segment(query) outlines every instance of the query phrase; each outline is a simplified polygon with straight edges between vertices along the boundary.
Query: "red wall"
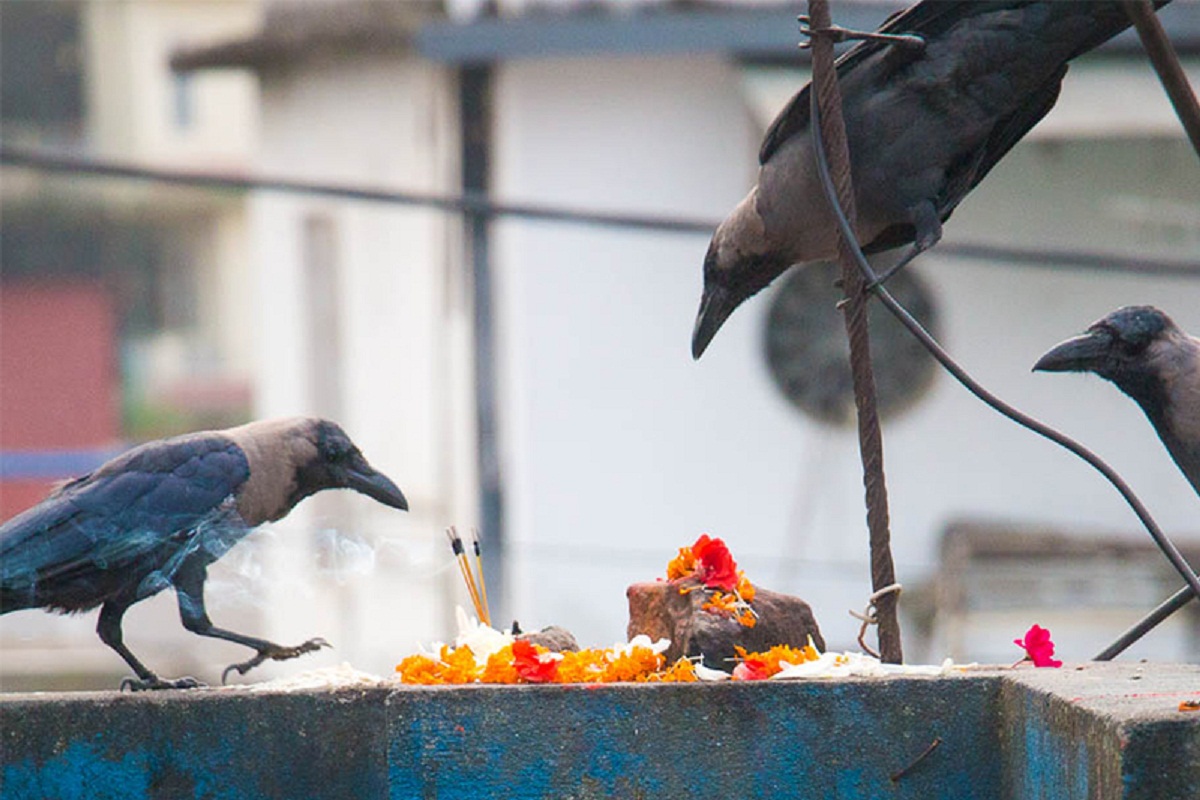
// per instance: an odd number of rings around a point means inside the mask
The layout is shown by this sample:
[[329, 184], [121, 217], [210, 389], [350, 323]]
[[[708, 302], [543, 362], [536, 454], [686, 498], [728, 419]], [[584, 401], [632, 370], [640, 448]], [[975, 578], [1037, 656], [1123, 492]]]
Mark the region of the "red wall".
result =
[[[101, 285], [80, 280], [0, 283], [0, 451], [77, 450], [111, 448], [120, 439], [119, 384], [116, 321], [110, 298]], [[42, 499], [55, 481], [72, 476], [62, 475], [50, 479], [0, 481], [0, 519], [5, 519]]]

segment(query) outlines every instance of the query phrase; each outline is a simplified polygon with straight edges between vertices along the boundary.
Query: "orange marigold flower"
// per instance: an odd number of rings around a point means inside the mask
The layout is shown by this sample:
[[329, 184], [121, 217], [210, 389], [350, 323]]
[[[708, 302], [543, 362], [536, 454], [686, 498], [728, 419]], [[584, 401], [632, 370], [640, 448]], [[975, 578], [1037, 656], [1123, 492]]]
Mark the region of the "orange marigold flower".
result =
[[565, 683], [592, 683], [602, 681], [607, 662], [604, 651], [592, 649], [563, 652], [557, 673], [559, 681]]
[[683, 656], [666, 669], [650, 673], [636, 679], [640, 682], [695, 682], [699, 680], [693, 662]]
[[727, 594], [716, 590], [711, 596], [708, 601], [703, 604], [701, 608], [703, 610], [715, 613], [726, 612], [733, 615], [738, 610], [736, 609], [737, 597], [733, 594]]
[[397, 665], [396, 670], [400, 675], [402, 682], [429, 685], [451, 683], [473, 683], [478, 677], [480, 671], [469, 647], [453, 648], [447, 645], [443, 645], [437, 658], [422, 654], [410, 656]]
[[448, 646], [444, 645], [441, 650], [441, 659], [440, 663], [442, 675], [446, 682], [458, 684], [474, 682], [479, 676], [481, 672], [470, 647], [464, 646], [452, 649]]
[[757, 624], [757, 617], [752, 610], [748, 609], [738, 616], [738, 622], [745, 627], [752, 628]]
[[735, 650], [741, 661], [734, 670], [733, 675], [734, 680], [760, 680], [768, 678], [781, 671], [784, 663], [793, 665], [818, 660], [819, 654], [811, 642], [811, 636], [809, 644], [802, 648], [796, 648], [785, 645], [778, 645], [765, 652], [747, 653], [745, 649], [735, 645]]
[[634, 681], [661, 669], [665, 661], [664, 657], [648, 648], [642, 647], [634, 647], [630, 652], [609, 653], [607, 657], [609, 663], [605, 669], [603, 681], [607, 682]]
[[[816, 661], [820, 659], [820, 652], [815, 646], [811, 633], [807, 637], [807, 643], [801, 650], [805, 661]], [[800, 663], [798, 662], [788, 662], [791, 663]]]
[[738, 583], [735, 591], [745, 603], [751, 603], [755, 597], [756, 591], [754, 586], [745, 576], [744, 571], [738, 571]]
[[394, 668], [404, 683], [431, 685], [445, 682], [438, 675], [438, 662], [424, 654], [415, 654], [405, 658]]
[[667, 567], [667, 576], [668, 580], [676, 580], [687, 577], [693, 574], [696, 568], [696, 561], [691, 549], [687, 547], [679, 548], [678, 555], [670, 561]]
[[514, 684], [520, 682], [520, 677], [514, 665], [514, 658], [511, 644], [507, 645], [498, 651], [490, 655], [479, 678], [482, 683], [497, 684]]

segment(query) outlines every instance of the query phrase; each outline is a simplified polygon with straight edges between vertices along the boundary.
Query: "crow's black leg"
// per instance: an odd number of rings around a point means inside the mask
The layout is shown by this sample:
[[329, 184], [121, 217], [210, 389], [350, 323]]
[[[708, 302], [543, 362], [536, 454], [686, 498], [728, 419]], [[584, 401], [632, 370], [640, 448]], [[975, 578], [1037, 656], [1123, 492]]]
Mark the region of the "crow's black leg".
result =
[[868, 291], [884, 283], [922, 253], [936, 245], [942, 237], [943, 230], [940, 218], [933, 203], [927, 201], [910, 208], [910, 215], [915, 231], [915, 242], [897, 263], [878, 275], [876, 279], [866, 287]]
[[174, 580], [182, 622], [186, 629], [199, 635], [227, 640], [256, 650], [256, 656], [244, 662], [233, 664], [226, 668], [222, 674], [223, 684], [231, 671], [236, 671], [242, 675], [267, 660], [286, 660], [330, 646], [325, 639], [317, 637], [293, 647], [282, 646], [264, 639], [249, 636], [215, 627], [207, 615], [203, 594], [207, 571], [203, 563], [185, 561], [176, 574]]
[[141, 663], [123, 643], [122, 618], [129, 605], [112, 599], [102, 606], [97, 627], [97, 632], [101, 640], [120, 655], [134, 671], [137, 677], [123, 679], [120, 687], [123, 692], [127, 687], [130, 691], [197, 688], [205, 685], [191, 677], [168, 680], [161, 679]]

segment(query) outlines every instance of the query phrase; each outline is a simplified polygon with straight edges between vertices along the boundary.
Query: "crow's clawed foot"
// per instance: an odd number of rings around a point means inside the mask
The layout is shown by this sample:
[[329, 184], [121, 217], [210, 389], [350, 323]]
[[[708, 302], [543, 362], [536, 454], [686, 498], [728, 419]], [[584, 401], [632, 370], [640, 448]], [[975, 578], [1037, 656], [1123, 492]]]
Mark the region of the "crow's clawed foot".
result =
[[227, 667], [222, 674], [222, 684], [225, 684], [230, 673], [235, 671], [240, 675], [244, 675], [250, 670], [268, 660], [282, 661], [298, 657], [307, 653], [315, 652], [326, 647], [333, 647], [324, 638], [316, 637], [294, 647], [286, 647], [275, 645], [259, 650], [254, 657], [244, 662], [233, 664]]
[[132, 692], [177, 689], [205, 688], [206, 684], [192, 677], [184, 677], [168, 680], [152, 675], [146, 678], [125, 677], [120, 684], [120, 691], [123, 692], [127, 690]]

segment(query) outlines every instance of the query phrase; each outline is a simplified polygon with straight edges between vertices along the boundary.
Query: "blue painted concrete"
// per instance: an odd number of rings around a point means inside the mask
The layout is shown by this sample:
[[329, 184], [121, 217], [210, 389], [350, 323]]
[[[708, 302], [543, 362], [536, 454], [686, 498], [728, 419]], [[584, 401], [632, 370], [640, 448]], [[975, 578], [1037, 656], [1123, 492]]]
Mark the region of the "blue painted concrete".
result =
[[[0, 696], [0, 797], [4, 800], [322, 798], [471, 798], [755, 798], [1019, 800], [1101, 799], [1182, 800], [1200, 797], [1200, 716], [1177, 712], [1178, 700], [1200, 692], [1200, 667], [1148, 668], [1135, 676], [1129, 667], [1090, 665], [1084, 670], [1000, 670], [963, 677], [673, 685], [404, 687], [382, 682], [376, 687], [286, 692], [233, 688], [132, 695], [111, 693]], [[938, 737], [942, 744], [896, 782], [889, 777], [912, 763]]]
[[[975, 800], [998, 797], [999, 765], [995, 758], [979, 759], [973, 754], [996, 751], [994, 727], [989, 723], [995, 686], [986, 680], [911, 680], [838, 684], [793, 683], [596, 687], [474, 687], [469, 690], [396, 692], [389, 699], [389, 714], [396, 720], [389, 746], [391, 798], [563, 797], [570, 786], [596, 797], [689, 797], [701, 786], [706, 797], [778, 797], [819, 790], [819, 797], [834, 799], [880, 797]], [[947, 743], [898, 784], [888, 778], [924, 750], [935, 736]]]

